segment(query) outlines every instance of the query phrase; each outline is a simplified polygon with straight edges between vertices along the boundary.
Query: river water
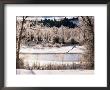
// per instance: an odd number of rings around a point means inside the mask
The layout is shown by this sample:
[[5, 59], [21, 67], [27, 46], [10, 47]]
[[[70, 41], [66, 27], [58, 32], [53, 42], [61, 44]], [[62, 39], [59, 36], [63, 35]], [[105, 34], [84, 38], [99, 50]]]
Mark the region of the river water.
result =
[[22, 53], [21, 52], [20, 57], [25, 63], [26, 65], [27, 63], [32, 65], [33, 63], [38, 62], [42, 64], [47, 63], [51, 63], [49, 62], [54, 63], [60, 62], [59, 63], [63, 61], [64, 62], [68, 62], [69, 63], [70, 62], [79, 61], [82, 55], [83, 54], [75, 53], [67, 54], [63, 53], [59, 53], [55, 54], [56, 53], [51, 54], [41, 53]]

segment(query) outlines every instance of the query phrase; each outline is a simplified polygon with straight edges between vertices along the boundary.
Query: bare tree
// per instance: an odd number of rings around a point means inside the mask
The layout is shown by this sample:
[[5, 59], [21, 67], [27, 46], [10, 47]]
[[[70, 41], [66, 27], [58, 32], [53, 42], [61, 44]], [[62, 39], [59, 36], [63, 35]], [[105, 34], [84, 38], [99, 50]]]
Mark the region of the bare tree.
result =
[[84, 37], [83, 43], [85, 46], [87, 50], [84, 56], [84, 61], [89, 62], [90, 62], [90, 65], [88, 65], [92, 68], [94, 68], [94, 17], [90, 16], [81, 16], [79, 17], [80, 23], [80, 27], [83, 32], [83, 39]]
[[28, 16], [23, 16], [22, 19], [21, 29], [19, 34], [17, 39], [17, 35], [16, 38], [16, 68], [19, 68], [20, 67], [19, 62], [20, 58], [19, 57], [20, 47], [21, 43], [22, 35], [24, 28], [24, 24], [27, 17]]

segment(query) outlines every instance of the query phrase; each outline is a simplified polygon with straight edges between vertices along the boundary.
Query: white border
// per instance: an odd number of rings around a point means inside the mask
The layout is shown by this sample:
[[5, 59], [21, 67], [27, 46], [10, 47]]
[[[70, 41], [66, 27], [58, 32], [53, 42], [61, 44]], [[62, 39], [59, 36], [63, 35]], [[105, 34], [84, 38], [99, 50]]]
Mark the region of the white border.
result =
[[[57, 87], [63, 86], [64, 87], [98, 87], [98, 86], [102, 87], [106, 87], [107, 85], [107, 42], [107, 5], [75, 5], [51, 5], [17, 5], [13, 4], [12, 6], [11, 4], [5, 6], [5, 38], [6, 40], [5, 45], [6, 50], [5, 61], [5, 86], [8, 87], [44, 87], [42, 86], [49, 87], [47, 86], [52, 87], [52, 86]], [[64, 75], [16, 75], [16, 16], [94, 16], [95, 18], [95, 72], [94, 74], [86, 75], [78, 75], [74, 74]]]

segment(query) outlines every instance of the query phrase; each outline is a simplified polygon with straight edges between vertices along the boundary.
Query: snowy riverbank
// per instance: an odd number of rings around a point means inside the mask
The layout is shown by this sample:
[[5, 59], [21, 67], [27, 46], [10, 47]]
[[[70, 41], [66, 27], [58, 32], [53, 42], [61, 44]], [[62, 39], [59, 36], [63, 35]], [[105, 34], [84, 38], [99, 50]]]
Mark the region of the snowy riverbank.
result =
[[83, 46], [75, 46], [73, 49], [73, 46], [63, 46], [59, 48], [57, 47], [53, 47], [49, 48], [51, 47], [40, 48], [30, 47], [22, 46], [20, 52], [21, 53], [68, 53], [66, 52], [71, 53], [81, 53], [85, 52], [86, 48]]
[[44, 74], [50, 74], [48, 75], [53, 74], [94, 74], [94, 70], [29, 70], [21, 69], [17, 69], [16, 72], [17, 75], [23, 74], [28, 75], [32, 74], [31, 75]]

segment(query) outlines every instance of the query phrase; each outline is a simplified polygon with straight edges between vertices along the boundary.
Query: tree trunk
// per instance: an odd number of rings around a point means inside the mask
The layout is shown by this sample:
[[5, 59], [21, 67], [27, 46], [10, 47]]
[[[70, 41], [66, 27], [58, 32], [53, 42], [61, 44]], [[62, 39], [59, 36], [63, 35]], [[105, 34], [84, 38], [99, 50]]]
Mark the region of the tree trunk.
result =
[[19, 54], [21, 41], [23, 29], [24, 22], [25, 20], [24, 15], [23, 18], [21, 29], [20, 32], [18, 39], [18, 41], [16, 41], [17, 44], [16, 48], [17, 46], [16, 55], [16, 68], [20, 68], [19, 59], [20, 61], [19, 56]]

